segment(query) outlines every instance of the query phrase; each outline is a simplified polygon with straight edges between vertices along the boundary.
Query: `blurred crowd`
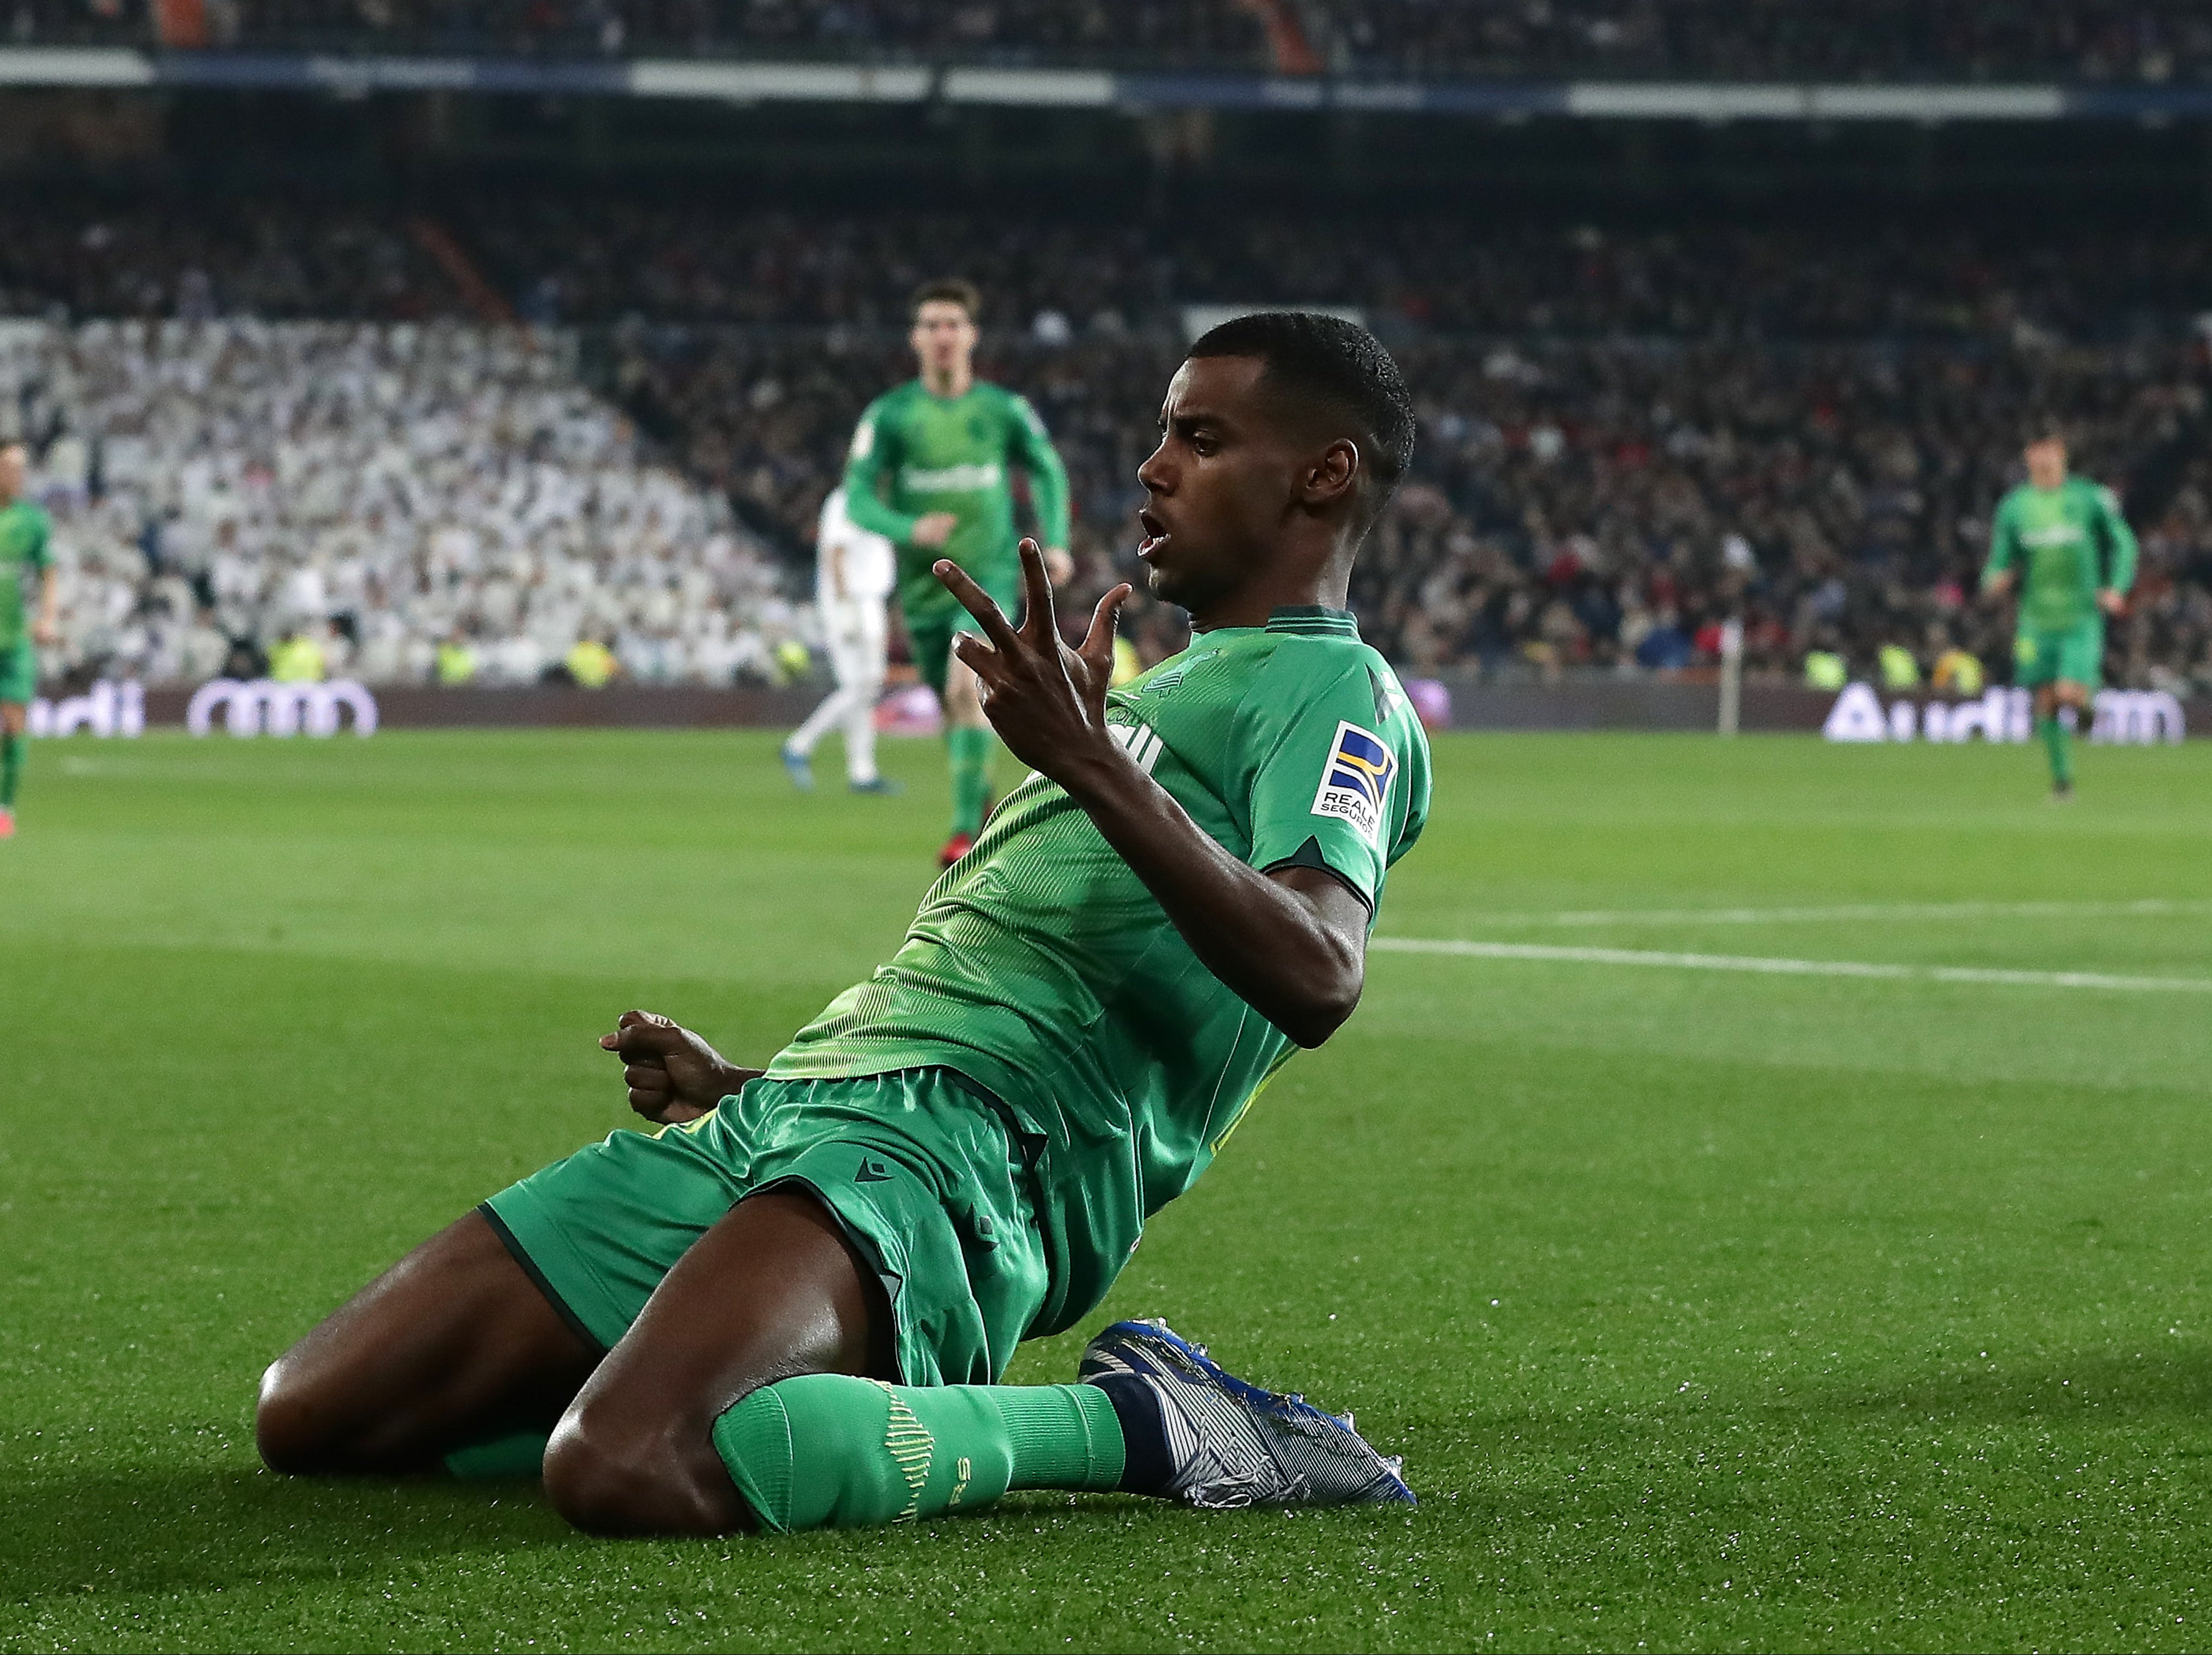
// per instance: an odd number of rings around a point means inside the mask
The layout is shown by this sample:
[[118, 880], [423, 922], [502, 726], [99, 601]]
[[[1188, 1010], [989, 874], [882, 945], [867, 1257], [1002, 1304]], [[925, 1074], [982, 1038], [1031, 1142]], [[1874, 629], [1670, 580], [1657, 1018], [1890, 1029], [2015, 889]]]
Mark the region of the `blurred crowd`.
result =
[[113, 209], [61, 189], [39, 189], [0, 198], [0, 315], [209, 320], [220, 316], [401, 320], [459, 313], [461, 298], [409, 218], [302, 199], [197, 194], [167, 202], [136, 197]]
[[1413, 76], [1486, 77], [1615, 76], [1635, 78], [1866, 81], [1986, 80], [2022, 76], [2154, 82], [2203, 78], [2212, 70], [2212, 8], [2195, 0], [2154, 5], [2135, 0], [2069, 0], [2029, 7], [1999, 0], [1860, 0], [1842, 8], [1799, 0], [1322, 0], [1313, 9], [1333, 61], [1341, 68]]
[[0, 198], [0, 313], [205, 318], [219, 315], [415, 319], [463, 308], [450, 258], [457, 251], [526, 321], [590, 326], [634, 317], [662, 322], [894, 328], [914, 284], [956, 269], [981, 286], [994, 328], [1105, 338], [1176, 324], [1185, 304], [1288, 300], [1357, 307], [1398, 337], [1426, 332], [1838, 340], [2131, 339], [2212, 306], [2212, 240], [2185, 225], [2106, 227], [2065, 236], [1969, 228], [1693, 228], [1658, 232], [1518, 225], [1430, 214], [1299, 219], [1250, 212], [1186, 216], [1169, 237], [1148, 222], [904, 210], [811, 216], [741, 209], [715, 198], [520, 191], [455, 194], [428, 211], [380, 213], [305, 198], [249, 197], [108, 203], [46, 192]]
[[[2032, 7], [1996, 0], [1864, 0], [1844, 9], [1802, 0], [210, 0], [170, 13], [167, 41], [237, 48], [468, 52], [718, 53], [1257, 70], [1483, 78], [1605, 76], [1747, 80], [1990, 80], [2027, 76], [2150, 83], [2203, 79], [2212, 70], [2212, 8], [2203, 0], [2062, 0]], [[14, 0], [12, 38], [21, 43], [146, 43], [156, 37], [155, 10], [141, 0]]]
[[[204, 17], [167, 27], [173, 44], [184, 27], [198, 44], [228, 48], [536, 54], [720, 53], [868, 59], [947, 58], [1038, 64], [1061, 62], [1178, 67], [1262, 64], [1262, 26], [1252, 9], [1228, 0], [205, 0]], [[20, 42], [149, 44], [158, 33], [154, 13], [140, 0], [15, 0], [14, 37]]]
[[611, 659], [636, 681], [720, 684], [781, 672], [775, 651], [801, 621], [772, 563], [732, 520], [726, 500], [642, 455], [627, 418], [580, 385], [563, 342], [520, 331], [404, 324], [104, 321], [66, 328], [17, 323], [0, 333], [0, 396], [40, 457], [35, 487], [54, 514], [64, 642], [40, 663], [49, 677], [131, 676], [152, 684], [278, 674], [351, 676], [367, 681], [531, 683]]
[[1416, 347], [1405, 356], [1422, 405], [1427, 449], [1361, 570], [1354, 600], [1396, 657], [1418, 665], [1472, 660], [1492, 670], [1516, 661], [1546, 676], [1577, 664], [1674, 671], [1713, 664], [1726, 618], [1741, 619], [1747, 672], [1769, 681], [1798, 677], [1822, 656], [1901, 690], [1963, 670], [1999, 682], [2009, 668], [2010, 611], [1978, 597], [1991, 509], [2021, 476], [2022, 434], [2055, 418], [2068, 432], [2079, 468], [2118, 489], [2134, 507], [2144, 555], [2131, 615], [2112, 628], [2112, 671], [2124, 684], [2212, 691], [2212, 496], [2204, 492], [2209, 363], [2201, 339], [2126, 349], [1784, 348], [1668, 343]]
[[[2032, 422], [2066, 425], [2081, 470], [2120, 490], [2145, 544], [2142, 592], [2114, 636], [2113, 672], [2143, 687], [2212, 690], [2212, 431], [2203, 316], [2212, 308], [2212, 240], [2177, 229], [2041, 242], [1988, 233], [1713, 229], [1663, 234], [1485, 226], [1443, 219], [1294, 222], [1227, 216], [1167, 245], [1136, 222], [1005, 222], [908, 212], [814, 218], [520, 196], [418, 217], [235, 203], [200, 216], [1, 208], [0, 308], [66, 319], [19, 328], [0, 416], [75, 461], [71, 531], [102, 591], [73, 605], [71, 663], [111, 655], [155, 677], [193, 675], [218, 645], [264, 649], [320, 589], [335, 649], [371, 674], [418, 678], [461, 650], [484, 677], [518, 680], [557, 666], [574, 642], [602, 642], [641, 679], [709, 681], [776, 673], [804, 587], [814, 520], [867, 400], [910, 374], [902, 313], [913, 283], [951, 270], [987, 289], [985, 369], [1035, 400], [1069, 465], [1085, 596], [1129, 574], [1134, 480], [1194, 304], [1293, 301], [1356, 306], [1399, 351], [1419, 400], [1423, 431], [1413, 478], [1365, 557], [1355, 597], [1370, 636], [1412, 666], [1522, 675], [1709, 668], [1726, 618], [1743, 621], [1750, 670], [1769, 678], [1839, 670], [1905, 681], [1970, 657], [1987, 677], [2005, 672], [2007, 618], [1975, 594], [1988, 521]], [[396, 319], [452, 317], [489, 294], [514, 306], [524, 331]], [[1148, 657], [1177, 647], [1177, 617], [1142, 605], [1132, 618]], [[283, 316], [345, 317], [380, 326], [273, 324]]]
[[[2211, 375], [2201, 339], [2135, 346], [1786, 346], [1669, 341], [1435, 340], [1400, 348], [1422, 419], [1413, 473], [1364, 556], [1352, 595], [1365, 632], [1391, 658], [1417, 668], [1546, 678], [1578, 670], [1677, 672], [1714, 665], [1725, 619], [1744, 622], [1747, 672], [1767, 681], [1798, 678], [1815, 654], [1906, 688], [1963, 653], [1994, 678], [2007, 670], [2009, 618], [1976, 594], [1990, 510], [2019, 477], [2020, 441], [2033, 420], [2062, 418], [2085, 471], [2118, 487], [2136, 507], [2144, 560], [2133, 613], [2112, 630], [2119, 679], [2184, 693], [2212, 691]], [[680, 443], [691, 467], [795, 545], [837, 473], [854, 418], [870, 397], [904, 370], [896, 336], [640, 328], [624, 338], [619, 374], [624, 399]], [[1132, 336], [1054, 344], [1019, 336], [994, 341], [984, 369], [1032, 397], [1067, 463], [1076, 508], [1080, 597], [1133, 575], [1134, 471], [1154, 444], [1153, 411], [1180, 354], [1177, 338]], [[1133, 618], [1148, 659], [1180, 646], [1174, 614], [1139, 606]]]

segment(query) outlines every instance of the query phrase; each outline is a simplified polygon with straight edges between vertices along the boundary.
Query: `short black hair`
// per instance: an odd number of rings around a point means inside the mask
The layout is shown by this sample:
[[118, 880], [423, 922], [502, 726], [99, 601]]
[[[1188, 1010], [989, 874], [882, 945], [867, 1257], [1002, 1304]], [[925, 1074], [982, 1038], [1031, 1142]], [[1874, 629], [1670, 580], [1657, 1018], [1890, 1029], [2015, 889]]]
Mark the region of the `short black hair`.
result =
[[1345, 422], [1376, 486], [1367, 513], [1370, 522], [1401, 481], [1412, 459], [1417, 425], [1411, 393], [1401, 368], [1378, 339], [1364, 326], [1336, 316], [1309, 312], [1261, 312], [1218, 325], [1196, 340], [1187, 352], [1188, 358], [1249, 357], [1263, 362], [1263, 384]]
[[909, 319], [918, 318], [921, 307], [931, 302], [949, 302], [960, 305], [971, 322], [979, 321], [981, 300], [980, 291], [974, 283], [962, 278], [946, 277], [926, 282], [915, 289], [909, 302]]
[[2036, 446], [2046, 442], [2056, 442], [2063, 446], [2070, 446], [2066, 428], [2056, 419], [2045, 418], [2030, 421], [2025, 428], [2022, 447]]

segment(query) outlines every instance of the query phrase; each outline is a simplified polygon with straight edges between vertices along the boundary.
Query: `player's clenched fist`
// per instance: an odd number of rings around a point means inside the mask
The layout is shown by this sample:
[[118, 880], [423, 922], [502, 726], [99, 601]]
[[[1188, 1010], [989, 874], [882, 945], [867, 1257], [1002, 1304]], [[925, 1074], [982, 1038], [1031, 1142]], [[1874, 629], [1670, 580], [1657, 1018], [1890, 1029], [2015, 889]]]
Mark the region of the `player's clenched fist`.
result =
[[762, 1071], [731, 1064], [699, 1036], [659, 1014], [634, 1009], [622, 1013], [615, 1031], [599, 1037], [599, 1045], [623, 1058], [629, 1106], [641, 1116], [664, 1125], [697, 1119]]
[[1035, 540], [1024, 539], [1020, 547], [1025, 598], [1024, 624], [1017, 630], [975, 581], [948, 559], [938, 562], [933, 572], [985, 629], [988, 641], [965, 634], [954, 639], [954, 651], [978, 676], [985, 715], [1011, 752], [1040, 773], [1066, 782], [1069, 766], [1080, 764], [1091, 749], [1109, 749], [1104, 719], [1106, 692], [1111, 682], [1115, 616], [1132, 588], [1124, 583], [1101, 597], [1082, 647], [1071, 649], [1060, 637], [1045, 557]]

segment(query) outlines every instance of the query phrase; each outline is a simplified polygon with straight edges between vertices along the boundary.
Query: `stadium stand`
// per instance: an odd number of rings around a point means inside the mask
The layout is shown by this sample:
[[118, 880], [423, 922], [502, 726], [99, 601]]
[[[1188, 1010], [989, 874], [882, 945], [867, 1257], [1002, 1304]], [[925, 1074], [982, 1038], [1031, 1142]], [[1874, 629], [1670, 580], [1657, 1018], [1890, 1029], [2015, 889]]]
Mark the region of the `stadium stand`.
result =
[[702, 204], [593, 203], [587, 210], [532, 197], [471, 200], [455, 213], [494, 278], [544, 319], [611, 320], [632, 313], [659, 321], [893, 326], [908, 291], [930, 271], [960, 268], [984, 287], [999, 324], [1025, 326], [1048, 310], [1084, 326], [1173, 325], [1181, 305], [1289, 295], [1304, 301], [1351, 306], [1425, 332], [1747, 337], [1784, 340], [2006, 337], [2021, 327], [2077, 342], [2124, 338], [2184, 321], [2212, 295], [2212, 243], [2189, 233], [2127, 231], [2062, 241], [1971, 231], [1732, 228], [1606, 234], [1588, 228], [1515, 226], [1426, 215], [1297, 221], [1245, 214], [1179, 226], [1170, 248], [1142, 222], [1039, 223], [1035, 217], [906, 212], [821, 218], [702, 210]]
[[[1368, 633], [1393, 657], [1425, 669], [1474, 664], [1492, 673], [1685, 668], [1714, 660], [1717, 623], [1741, 607], [1754, 675], [1787, 677], [1809, 648], [1832, 648], [1869, 669], [1883, 644], [1903, 645], [1929, 666], [1954, 643], [1996, 662], [2009, 635], [1972, 598], [1989, 510], [2015, 475], [2020, 431], [2036, 415], [2060, 411], [2075, 429], [2083, 469], [2165, 493], [2147, 520], [2140, 601], [2120, 636], [2128, 680], [2186, 692], [2190, 672], [2212, 690], [2212, 559], [2203, 467], [2161, 478], [2203, 440], [2206, 367], [2202, 346], [2006, 350], [1492, 339], [1408, 343], [1400, 353], [1421, 401], [1424, 434], [1413, 479], [1383, 522], [1353, 593]], [[798, 534], [811, 520], [860, 406], [900, 366], [896, 341], [664, 330], [655, 355], [641, 332], [623, 358], [628, 395], [684, 440], [691, 466]], [[1030, 390], [1068, 461], [1088, 590], [1128, 573], [1117, 532], [1137, 503], [1132, 474], [1153, 441], [1147, 413], [1178, 357], [1176, 341], [1139, 338], [1045, 344], [1003, 340], [992, 370]], [[1173, 643], [1166, 617], [1141, 619], [1152, 649]]]
[[122, 211], [102, 210], [80, 203], [60, 208], [49, 192], [33, 192], [0, 209], [6, 234], [0, 248], [0, 314], [39, 315], [56, 310], [72, 316], [210, 319], [218, 315], [401, 320], [463, 313], [463, 298], [404, 220], [302, 200], [195, 198], [164, 206], [133, 201]]
[[[911, 283], [942, 268], [973, 272], [994, 296], [985, 369], [1034, 397], [1070, 465], [1086, 596], [1129, 571], [1126, 534], [1154, 404], [1182, 344], [1182, 304], [1287, 297], [1357, 306], [1391, 337], [1420, 395], [1425, 432], [1413, 480], [1383, 526], [1356, 595], [1369, 633], [1402, 661], [1504, 675], [1682, 671], [1711, 661], [1720, 618], [1741, 611], [1755, 676], [1794, 677], [1809, 651], [1831, 648], [1869, 673], [1885, 647], [1909, 651], [1924, 674], [1952, 647], [2002, 663], [2001, 618], [1971, 598], [1988, 511], [2014, 476], [2024, 424], [2055, 416], [2074, 429], [2081, 468], [2122, 490], [2145, 542], [2144, 575], [2131, 618], [2114, 629], [2116, 674], [2138, 687], [2212, 691], [2212, 470], [2204, 460], [2208, 366], [2195, 307], [2212, 290], [2206, 243], [2183, 233], [2045, 243], [1961, 229], [1929, 235], [1741, 228], [1660, 235], [1407, 221], [1224, 219], [1164, 251], [1134, 222], [1004, 227], [960, 215], [762, 216], [641, 203], [574, 206], [523, 193], [450, 210], [489, 288], [563, 345], [531, 356], [470, 329], [452, 336], [562, 381], [604, 424], [575, 476], [639, 466], [635, 441], [604, 423], [618, 407], [698, 486], [679, 563], [714, 586], [729, 626], [702, 657], [641, 612], [611, 619], [641, 678], [773, 672], [766, 648], [791, 622], [766, 596], [774, 547], [793, 581], [860, 407], [908, 370], [900, 316]], [[398, 318], [480, 314], [425, 219], [257, 203], [179, 219], [155, 210], [5, 214], [24, 234], [0, 240], [0, 285], [19, 314]], [[557, 655], [562, 629], [466, 593], [441, 602], [428, 506], [392, 527], [386, 589], [412, 593], [365, 666], [419, 677], [455, 622], [511, 652], [485, 672], [520, 678]], [[163, 567], [181, 484], [123, 483], [182, 460], [113, 462], [134, 439], [110, 412], [21, 389], [33, 435], [86, 438], [107, 569], [159, 544]], [[114, 616], [75, 634], [68, 657], [82, 672], [108, 648], [157, 676], [178, 670], [182, 597], [152, 576], [137, 631]], [[222, 332], [79, 326], [40, 337], [129, 358], [106, 373], [153, 374], [166, 341]], [[264, 599], [210, 609], [213, 633], [265, 645], [284, 618]], [[307, 558], [326, 525], [257, 531], [278, 562]], [[1141, 609], [1133, 618], [1147, 655], [1176, 647], [1173, 615]], [[422, 331], [356, 334], [361, 350], [420, 350]], [[504, 516], [471, 526], [488, 546], [523, 533]], [[623, 554], [605, 527], [586, 563], [605, 573]], [[523, 467], [528, 437], [502, 438], [500, 466]], [[130, 609], [113, 588], [83, 613]]]
[[32, 193], [0, 200], [0, 313], [160, 317], [226, 314], [398, 319], [465, 313], [469, 302], [425, 240], [459, 224], [474, 261], [514, 307], [538, 322], [609, 323], [630, 315], [660, 322], [897, 327], [910, 287], [933, 270], [963, 269], [987, 291], [994, 325], [1026, 329], [1048, 311], [1091, 332], [1176, 326], [1182, 305], [1279, 295], [1360, 308], [1382, 324], [1425, 332], [1831, 341], [2057, 339], [2109, 344], [2185, 328], [2212, 299], [2212, 241], [2185, 230], [2119, 229], [2066, 239], [1957, 228], [1686, 228], [1657, 234], [1507, 224], [1432, 216], [1289, 219], [1244, 214], [1181, 225], [1170, 248], [1143, 222], [1040, 222], [1036, 216], [902, 211], [828, 216], [737, 211], [700, 198], [663, 202], [514, 191], [456, 196], [435, 217], [328, 206], [308, 198], [249, 197], [106, 205]]
[[459, 325], [171, 320], [14, 325], [0, 342], [0, 386], [45, 453], [40, 490], [56, 512], [64, 639], [49, 669], [58, 678], [131, 675], [153, 684], [258, 674], [272, 645], [298, 632], [319, 639], [328, 668], [370, 682], [421, 681], [441, 674], [502, 684], [537, 682], [584, 637], [610, 642], [630, 677], [643, 682], [729, 683], [739, 672], [774, 675], [773, 644], [790, 634], [797, 615], [778, 592], [778, 575], [715, 495], [644, 459], [625, 417], [577, 382], [561, 338]]
[[[1262, 10], [1226, 0], [970, 0], [960, 4], [930, 4], [927, 0], [746, 0], [733, 5], [701, 0], [243, 0], [206, 7], [204, 20], [169, 25], [170, 43], [238, 48], [446, 52], [766, 52], [799, 58], [957, 57], [968, 60], [1012, 62], [1148, 62], [1167, 66], [1230, 64], [1256, 68], [1265, 63]], [[23, 0], [14, 13], [16, 43], [148, 44], [163, 23], [137, 7], [86, 5], [80, 0]]]
[[10, 33], [15, 43], [198, 46], [240, 49], [594, 55], [649, 52], [1248, 70], [1468, 78], [1595, 77], [1735, 81], [1990, 81], [2027, 77], [2153, 84], [2200, 81], [2212, 74], [2212, 6], [2190, 0], [2155, 7], [2122, 0], [2074, 0], [2030, 8], [1983, 0], [1869, 0], [1841, 11], [1799, 0], [1703, 0], [1665, 6], [1654, 0], [970, 0], [939, 5], [917, 0], [240, 0], [184, 8], [146, 8], [72, 0], [16, 0]]
[[1905, 81], [2055, 76], [2096, 81], [2201, 79], [2212, 69], [2212, 8], [2189, 3], [2156, 6], [2086, 0], [2027, 8], [1981, 0], [1875, 0], [1838, 9], [1797, 0], [1700, 0], [1690, 4], [1659, 4], [1656, 0], [1321, 0], [1317, 30], [1337, 67], [1425, 76], [1599, 76], [1737, 80]]

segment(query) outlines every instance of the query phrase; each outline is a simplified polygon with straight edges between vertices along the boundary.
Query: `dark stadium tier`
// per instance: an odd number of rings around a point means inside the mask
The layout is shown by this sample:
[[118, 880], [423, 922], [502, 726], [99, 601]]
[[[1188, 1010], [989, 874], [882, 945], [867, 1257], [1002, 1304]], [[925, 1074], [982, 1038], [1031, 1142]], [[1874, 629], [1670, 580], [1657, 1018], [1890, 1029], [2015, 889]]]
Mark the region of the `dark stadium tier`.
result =
[[1694, 6], [1644, 0], [977, 0], [953, 6], [920, 0], [752, 0], [739, 5], [672, 0], [266, 0], [138, 8], [61, 0], [18, 0], [11, 36], [16, 45], [162, 45], [175, 48], [604, 57], [638, 54], [1226, 69], [1423, 77], [1671, 79], [1714, 81], [1992, 81], [2025, 77], [2160, 84], [2202, 79], [2212, 67], [2212, 9], [2198, 0], [2160, 5], [2081, 0], [2034, 7], [1986, 4], [1983, 0], [1872, 0], [1840, 11], [1804, 0], [1703, 0]]

